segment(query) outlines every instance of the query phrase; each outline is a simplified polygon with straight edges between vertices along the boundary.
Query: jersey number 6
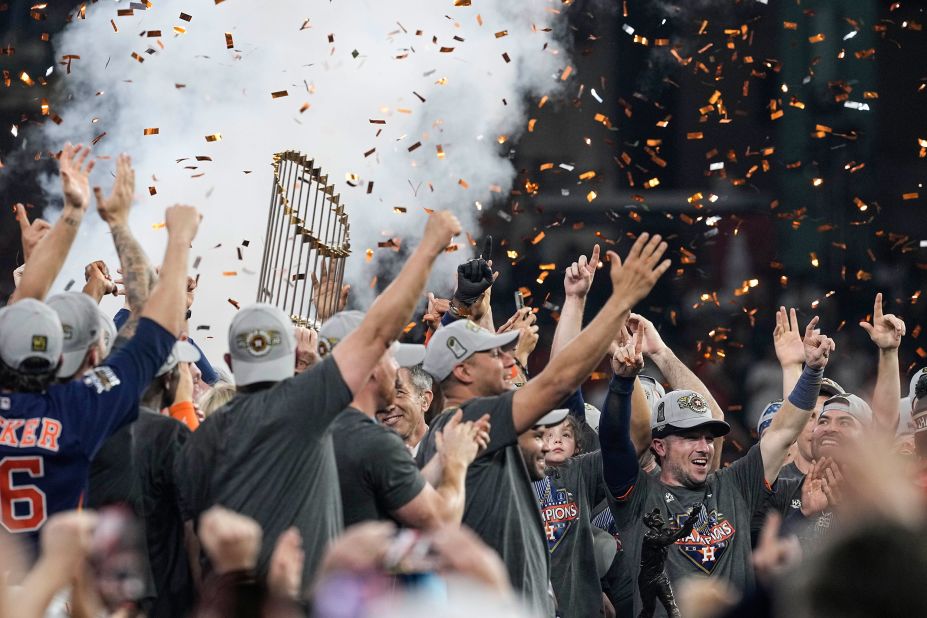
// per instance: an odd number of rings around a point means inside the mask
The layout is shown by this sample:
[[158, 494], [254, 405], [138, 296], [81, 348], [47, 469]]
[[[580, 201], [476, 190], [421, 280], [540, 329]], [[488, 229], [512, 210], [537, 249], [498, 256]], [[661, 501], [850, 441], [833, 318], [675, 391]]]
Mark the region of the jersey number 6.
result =
[[[24, 474], [34, 478], [44, 477], [44, 463], [42, 457], [32, 456], [30, 457], [6, 457], [0, 461], [0, 522], [6, 530], [12, 533], [32, 532], [38, 530], [46, 520], [46, 497], [44, 492], [36, 486], [31, 484], [14, 485], [13, 478], [14, 473]], [[27, 505], [25, 509], [29, 513], [16, 515], [16, 503]]]

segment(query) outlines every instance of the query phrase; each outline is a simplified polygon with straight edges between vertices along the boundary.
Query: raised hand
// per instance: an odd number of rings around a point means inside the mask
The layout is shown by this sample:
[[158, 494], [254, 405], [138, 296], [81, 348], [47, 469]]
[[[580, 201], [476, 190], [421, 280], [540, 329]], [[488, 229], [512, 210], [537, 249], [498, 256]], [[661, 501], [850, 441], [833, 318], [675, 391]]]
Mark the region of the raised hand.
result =
[[43, 219], [37, 218], [30, 223], [25, 208], [22, 203], [16, 203], [14, 207], [15, 216], [20, 226], [23, 251], [23, 258], [24, 262], [28, 261], [34, 249], [51, 228], [51, 225]]
[[305, 558], [301, 534], [295, 526], [283, 532], [278, 538], [268, 566], [267, 584], [269, 589], [276, 597], [297, 600], [299, 597]]
[[334, 259], [328, 260], [322, 260], [320, 273], [322, 277], [317, 277], [315, 273], [310, 274], [313, 286], [312, 291], [312, 300], [316, 307], [319, 321], [323, 322], [336, 313], [342, 311], [346, 305], [351, 286], [346, 283], [338, 289], [335, 273], [335, 266]]
[[436, 297], [432, 292], [428, 292], [427, 296], [428, 300], [427, 308], [422, 320], [433, 330], [437, 330], [444, 315], [449, 310], [450, 304], [450, 300]]
[[633, 378], [637, 376], [643, 368], [644, 364], [642, 349], [643, 341], [640, 323], [638, 325], [630, 339], [626, 339], [624, 344], [619, 346], [612, 356], [611, 360], [613, 372], [618, 376], [624, 378]]
[[635, 329], [640, 329], [642, 346], [641, 349], [642, 353], [648, 357], [656, 355], [668, 349], [659, 332], [651, 321], [636, 313], [631, 313], [628, 319], [628, 327]]
[[803, 341], [805, 360], [806, 365], [816, 370], [821, 370], [825, 368], [828, 362], [829, 356], [835, 349], [835, 344], [833, 340], [825, 336], [815, 329], [819, 321], [819, 317], [815, 316], [811, 321], [806, 328], [804, 340]]
[[90, 153], [90, 149], [81, 145], [75, 147], [68, 143], [64, 147], [58, 161], [64, 197], [66, 206], [77, 208], [83, 211], [87, 208], [89, 201], [89, 175], [96, 163], [92, 159], [84, 165], [87, 158]]
[[57, 573], [67, 580], [76, 575], [78, 570], [82, 568], [82, 561], [90, 552], [93, 534], [98, 518], [94, 512], [82, 511], [66, 511], [54, 515], [48, 519], [41, 532], [42, 558], [58, 565]]
[[582, 255], [566, 269], [564, 280], [564, 288], [566, 296], [573, 296], [583, 298], [587, 295], [591, 287], [599, 263], [600, 253], [600, 246], [595, 243], [591, 255], [587, 260], [586, 255]]
[[97, 209], [100, 217], [110, 225], [124, 224], [128, 222], [129, 212], [134, 197], [135, 179], [135, 172], [131, 165], [131, 158], [125, 154], [121, 154], [117, 159], [115, 183], [109, 197], [104, 197], [101, 187], [95, 185], [93, 189], [97, 204]]
[[667, 243], [661, 241], [661, 235], [650, 236], [645, 231], [636, 240], [623, 263], [619, 256], [610, 250], [607, 254], [611, 264], [610, 273], [613, 286], [612, 297], [618, 298], [627, 303], [628, 307], [632, 307], [648, 295], [660, 277], [670, 266], [670, 259], [660, 261], [667, 248]]
[[177, 204], [166, 209], [165, 216], [165, 221], [166, 227], [170, 235], [175, 236], [188, 242], [192, 242], [196, 235], [199, 223], [203, 217], [193, 206], [181, 205]]
[[875, 298], [872, 319], [872, 323], [866, 322], [860, 322], [860, 326], [869, 334], [871, 340], [881, 350], [894, 350], [898, 348], [906, 331], [905, 323], [899, 318], [892, 314], [883, 314], [882, 303], [882, 293], [878, 293]]
[[256, 567], [263, 534], [261, 527], [255, 520], [219, 506], [213, 506], [201, 516], [198, 535], [204, 549], [217, 573], [221, 574], [236, 571], [248, 571]]
[[440, 433], [436, 435], [436, 447], [442, 459], [443, 465], [454, 464], [467, 466], [474, 461], [480, 447], [478, 439], [480, 428], [472, 422], [462, 422], [462, 411], [458, 410], [448, 422]]
[[801, 365], [805, 358], [803, 345], [796, 310], [792, 307], [787, 313], [784, 305], [776, 312], [776, 324], [773, 333], [775, 352], [781, 366]]
[[112, 278], [105, 262], [101, 260], [97, 260], [85, 266], [85, 283], [92, 284], [94, 288], [99, 289], [101, 296], [111, 294], [116, 295], [117, 291], [117, 286]]
[[296, 357], [295, 374], [299, 374], [315, 365], [320, 359], [318, 352], [318, 333], [313, 329], [301, 327], [296, 327]]
[[461, 233], [462, 227], [457, 217], [448, 211], [438, 211], [431, 214], [429, 217], [424, 230], [421, 246], [430, 252], [434, 256], [440, 255], [447, 247], [450, 243], [452, 238]]
[[495, 277], [490, 262], [482, 258], [475, 258], [457, 266], [457, 288], [453, 297], [466, 305], [472, 304], [479, 300], [492, 285]]

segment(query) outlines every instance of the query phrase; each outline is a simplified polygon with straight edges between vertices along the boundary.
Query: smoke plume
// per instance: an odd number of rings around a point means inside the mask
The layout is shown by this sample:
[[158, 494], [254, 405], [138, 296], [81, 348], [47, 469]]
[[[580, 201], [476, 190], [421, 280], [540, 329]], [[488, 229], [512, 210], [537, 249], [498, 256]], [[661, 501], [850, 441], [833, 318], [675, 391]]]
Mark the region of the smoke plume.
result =
[[[272, 154], [293, 148], [313, 157], [335, 183], [350, 216], [353, 253], [346, 270], [356, 294], [366, 294], [377, 259], [368, 264], [364, 255], [388, 237], [399, 237], [411, 247], [424, 225], [425, 209], [453, 209], [470, 233], [479, 237], [476, 221], [479, 211], [506, 195], [515, 172], [498, 143], [509, 145], [527, 125], [527, 109], [544, 94], [555, 93], [570, 62], [559, 39], [566, 25], [559, 0], [527, 2], [442, 0], [336, 1], [159, 0], [151, 3], [99, 2], [86, 7], [54, 42], [58, 58], [76, 55], [52, 105], [62, 124], [45, 123], [43, 141], [53, 150], [65, 141], [86, 143], [103, 134], [93, 149], [98, 157], [130, 152], [136, 171], [136, 202], [130, 223], [154, 263], [161, 262], [166, 233], [159, 225], [166, 205], [192, 203], [206, 215], [194, 248], [201, 277], [192, 326], [208, 325], [213, 342], [203, 341], [211, 355], [224, 351], [226, 326], [235, 310], [227, 298], [247, 304], [255, 298], [271, 185]], [[84, 264], [96, 258], [118, 263], [103, 223], [93, 214], [86, 223], [58, 285], [80, 278]], [[464, 251], [441, 258], [435, 283], [446, 286]], [[102, 160], [90, 181], [109, 190], [113, 162]]]

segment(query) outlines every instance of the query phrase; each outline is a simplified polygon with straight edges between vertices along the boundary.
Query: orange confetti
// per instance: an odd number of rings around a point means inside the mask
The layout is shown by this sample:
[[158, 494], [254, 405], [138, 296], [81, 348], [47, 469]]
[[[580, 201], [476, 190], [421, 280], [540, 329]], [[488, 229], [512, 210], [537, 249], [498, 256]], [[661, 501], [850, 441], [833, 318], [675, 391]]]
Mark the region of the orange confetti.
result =
[[212, 142], [221, 141], [222, 137], [221, 133], [216, 133], [214, 134], [206, 135], [205, 138], [207, 142]]
[[545, 232], [541, 231], [532, 239], [531, 243], [532, 245], [536, 245], [542, 241], [545, 237]]
[[159, 128], [154, 127], [156, 128], [145, 128], [143, 132], [144, 137], [145, 136], [154, 135], [158, 135], [159, 133]]
[[225, 38], [226, 44], [227, 49], [232, 49], [234, 46], [232, 34], [230, 32], [226, 32], [225, 34]]
[[687, 139], [690, 140], [699, 140], [703, 139], [704, 136], [702, 132], [691, 132], [687, 133]]
[[563, 71], [560, 78], [562, 82], [568, 79], [573, 70], [572, 66], [567, 66]]
[[467, 189], [469, 188], [469, 184], [463, 179], [459, 179], [458, 183], [462, 188]]
[[284, 90], [280, 91], [276, 91], [271, 93], [273, 99], [281, 98], [284, 97], [288, 96], [288, 91]]
[[905, 200], [914, 200], [919, 198], [919, 193], [917, 192], [912, 192], [910, 193], [906, 193], [902, 194], [902, 199]]

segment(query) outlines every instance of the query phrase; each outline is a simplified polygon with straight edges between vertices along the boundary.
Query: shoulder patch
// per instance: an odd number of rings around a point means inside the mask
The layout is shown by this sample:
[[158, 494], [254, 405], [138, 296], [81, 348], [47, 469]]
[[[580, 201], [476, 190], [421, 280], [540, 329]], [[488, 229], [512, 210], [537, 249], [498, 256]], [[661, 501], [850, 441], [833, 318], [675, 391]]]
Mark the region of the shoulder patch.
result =
[[109, 391], [120, 384], [120, 380], [109, 366], [102, 365], [89, 370], [84, 375], [82, 381], [86, 386], [94, 388], [98, 394]]

